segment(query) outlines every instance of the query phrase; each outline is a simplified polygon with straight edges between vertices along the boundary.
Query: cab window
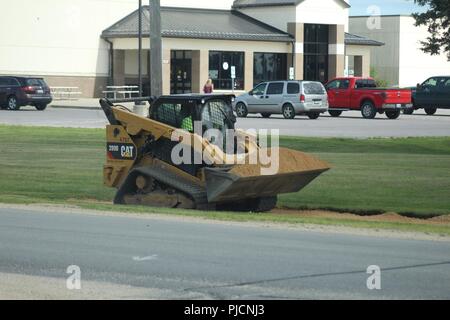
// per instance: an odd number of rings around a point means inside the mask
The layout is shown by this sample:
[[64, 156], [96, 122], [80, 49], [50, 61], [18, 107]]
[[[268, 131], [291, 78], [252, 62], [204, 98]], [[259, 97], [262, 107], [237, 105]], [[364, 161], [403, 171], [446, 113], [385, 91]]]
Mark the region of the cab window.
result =
[[429, 79], [423, 83], [423, 86], [428, 87], [436, 87], [438, 82], [438, 79], [436, 78], [431, 78]]
[[446, 90], [450, 90], [450, 78], [448, 78], [447, 80], [446, 78], [446, 82], [445, 80], [443, 85]]
[[263, 83], [257, 86], [252, 90], [252, 94], [255, 95], [259, 96], [264, 95], [267, 85], [267, 83]]
[[153, 108], [151, 118], [155, 120], [170, 126], [187, 130], [192, 132], [194, 128], [193, 127], [193, 119], [191, 111], [192, 109], [190, 104], [168, 103], [164, 103]]
[[203, 133], [208, 133], [205, 131], [213, 129], [220, 131], [222, 135], [222, 141], [215, 140], [219, 137], [209, 137], [209, 141], [214, 144], [218, 146], [223, 150], [226, 150], [227, 142], [227, 129], [233, 129], [233, 124], [232, 113], [230, 108], [224, 101], [220, 100], [212, 100], [207, 102], [203, 108], [201, 114]]
[[350, 84], [350, 81], [347, 79], [341, 79], [339, 80], [335, 80], [331, 82], [327, 85], [327, 89], [348, 89]]

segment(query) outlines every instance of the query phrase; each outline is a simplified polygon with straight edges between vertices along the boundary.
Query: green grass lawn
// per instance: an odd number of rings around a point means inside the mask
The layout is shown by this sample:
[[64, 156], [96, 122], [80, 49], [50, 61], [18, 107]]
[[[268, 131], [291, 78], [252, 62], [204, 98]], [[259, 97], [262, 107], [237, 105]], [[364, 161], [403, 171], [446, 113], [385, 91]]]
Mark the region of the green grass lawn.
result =
[[[450, 214], [450, 138], [373, 139], [367, 140], [303, 138], [282, 138], [280, 143], [284, 146], [312, 153], [329, 162], [333, 168], [300, 193], [280, 196], [279, 207], [322, 209], [360, 213], [399, 212], [403, 214], [427, 216], [446, 214]], [[13, 203], [44, 203], [48, 202], [65, 203], [74, 199], [82, 201], [88, 200], [111, 201], [116, 190], [105, 188], [102, 183], [102, 168], [105, 157], [105, 132], [100, 129], [73, 129], [8, 126], [0, 126], [0, 202]]]

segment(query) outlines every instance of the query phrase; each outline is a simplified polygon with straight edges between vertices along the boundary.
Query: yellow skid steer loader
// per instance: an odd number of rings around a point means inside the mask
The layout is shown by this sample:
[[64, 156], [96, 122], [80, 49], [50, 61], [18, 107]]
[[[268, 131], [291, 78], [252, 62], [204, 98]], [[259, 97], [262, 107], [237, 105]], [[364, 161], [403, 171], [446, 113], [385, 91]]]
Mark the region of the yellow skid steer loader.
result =
[[[118, 189], [113, 203], [120, 204], [207, 210], [220, 210], [262, 212], [272, 210], [276, 205], [278, 194], [298, 192], [320, 175], [329, 169], [328, 164], [310, 155], [288, 149], [272, 147], [261, 148], [255, 136], [234, 128], [236, 120], [232, 108], [233, 95], [175, 95], [160, 97], [151, 101], [149, 117], [138, 116], [123, 106], [115, 105], [105, 98], [99, 101], [110, 124], [106, 127], [107, 141], [107, 159], [104, 168], [104, 185]], [[209, 135], [210, 130], [216, 135]], [[267, 159], [273, 160], [270, 164]]]

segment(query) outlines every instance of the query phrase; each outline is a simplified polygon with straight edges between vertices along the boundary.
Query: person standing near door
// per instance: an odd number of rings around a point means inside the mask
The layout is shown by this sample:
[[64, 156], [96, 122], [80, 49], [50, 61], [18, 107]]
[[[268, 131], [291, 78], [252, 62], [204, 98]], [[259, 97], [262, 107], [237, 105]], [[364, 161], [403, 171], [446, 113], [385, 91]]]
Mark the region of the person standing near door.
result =
[[206, 94], [212, 94], [214, 90], [214, 86], [212, 80], [210, 79], [208, 79], [203, 89], [203, 92]]

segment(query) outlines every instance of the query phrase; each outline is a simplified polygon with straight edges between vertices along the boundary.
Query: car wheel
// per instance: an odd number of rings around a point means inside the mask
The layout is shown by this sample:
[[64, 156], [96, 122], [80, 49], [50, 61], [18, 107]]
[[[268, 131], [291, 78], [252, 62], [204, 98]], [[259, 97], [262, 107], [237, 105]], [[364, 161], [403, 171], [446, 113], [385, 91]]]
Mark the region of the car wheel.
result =
[[433, 115], [437, 112], [437, 108], [425, 108], [425, 111], [427, 115]]
[[389, 110], [387, 111], [386, 112], [386, 116], [390, 119], [394, 120], [399, 118], [401, 113], [401, 111], [399, 110]]
[[272, 114], [268, 113], [263, 113], [261, 114], [263, 118], [270, 118]]
[[295, 112], [295, 110], [293, 106], [289, 104], [285, 104], [282, 109], [282, 113], [285, 119], [294, 119], [296, 115]]
[[9, 96], [7, 100], [7, 109], [10, 110], [18, 110], [19, 108], [17, 98], [14, 96]]
[[245, 104], [243, 103], [238, 103], [236, 106], [236, 113], [238, 117], [244, 118], [248, 116], [248, 110]]
[[320, 113], [309, 113], [306, 115], [310, 118], [308, 119], [314, 120], [318, 119], [320, 117]]
[[332, 117], [337, 117], [341, 116], [343, 112], [341, 111], [330, 110], [329, 113]]
[[366, 119], [373, 119], [376, 117], [377, 111], [374, 105], [371, 101], [366, 101], [362, 104], [361, 109], [362, 116]]
[[39, 111], [44, 111], [47, 107], [47, 105], [45, 104], [37, 104], [39, 105], [35, 105], [35, 108]]

